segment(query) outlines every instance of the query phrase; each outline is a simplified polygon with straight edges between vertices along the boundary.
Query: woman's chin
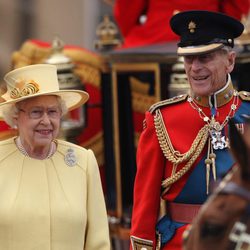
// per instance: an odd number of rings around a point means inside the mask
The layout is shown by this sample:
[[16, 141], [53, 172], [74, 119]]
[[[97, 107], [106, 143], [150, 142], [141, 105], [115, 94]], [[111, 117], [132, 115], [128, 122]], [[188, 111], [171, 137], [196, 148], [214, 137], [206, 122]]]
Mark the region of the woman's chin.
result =
[[37, 145], [42, 146], [46, 146], [50, 144], [53, 140], [53, 137], [51, 136], [40, 136], [39, 138], [35, 138], [34, 143]]

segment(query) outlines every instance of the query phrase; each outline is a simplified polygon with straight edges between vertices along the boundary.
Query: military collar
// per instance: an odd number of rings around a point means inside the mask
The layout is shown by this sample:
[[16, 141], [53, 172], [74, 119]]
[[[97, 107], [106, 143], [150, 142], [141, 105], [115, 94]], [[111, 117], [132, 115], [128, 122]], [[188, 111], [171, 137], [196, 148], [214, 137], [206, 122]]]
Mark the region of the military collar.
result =
[[193, 93], [191, 93], [191, 97], [193, 98], [195, 102], [201, 106], [206, 107], [212, 107], [217, 108], [222, 106], [230, 102], [233, 97], [234, 92], [234, 88], [232, 83], [230, 75], [228, 75], [228, 80], [226, 85], [221, 89], [216, 92], [212, 95], [208, 96], [200, 96], [196, 95]]

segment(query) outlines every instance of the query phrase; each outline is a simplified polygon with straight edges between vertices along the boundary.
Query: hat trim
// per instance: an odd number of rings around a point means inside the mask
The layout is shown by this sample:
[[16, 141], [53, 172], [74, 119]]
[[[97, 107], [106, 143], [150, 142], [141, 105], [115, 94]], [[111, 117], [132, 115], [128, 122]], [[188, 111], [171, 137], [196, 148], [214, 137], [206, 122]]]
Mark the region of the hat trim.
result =
[[[68, 111], [70, 111], [79, 107], [88, 101], [89, 97], [89, 95], [87, 92], [79, 90], [58, 90], [60, 91], [55, 91], [38, 93], [21, 97], [20, 98], [7, 100], [1, 103], [0, 104], [0, 108], [5, 105], [13, 104], [21, 101], [36, 97], [47, 95], [56, 95], [61, 97], [65, 102], [66, 106], [68, 109]], [[69, 94], [71, 94], [70, 99], [65, 97]]]
[[196, 46], [178, 47], [177, 52], [178, 55], [182, 56], [193, 55], [202, 54], [214, 51], [215, 50], [222, 48], [225, 45], [221, 43], [215, 43], [213, 44], [206, 45]]

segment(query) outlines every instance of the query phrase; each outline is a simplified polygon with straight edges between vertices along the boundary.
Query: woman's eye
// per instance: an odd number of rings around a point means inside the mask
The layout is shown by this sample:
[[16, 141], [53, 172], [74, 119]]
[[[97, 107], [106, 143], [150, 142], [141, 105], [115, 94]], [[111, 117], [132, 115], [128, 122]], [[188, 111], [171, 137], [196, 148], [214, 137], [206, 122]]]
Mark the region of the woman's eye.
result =
[[60, 110], [58, 109], [51, 109], [49, 110], [48, 111], [48, 116], [54, 118], [60, 117]]
[[44, 112], [41, 110], [33, 110], [29, 113], [31, 113], [31, 115], [40, 115]]
[[57, 113], [57, 110], [48, 110], [48, 114], [53, 114]]

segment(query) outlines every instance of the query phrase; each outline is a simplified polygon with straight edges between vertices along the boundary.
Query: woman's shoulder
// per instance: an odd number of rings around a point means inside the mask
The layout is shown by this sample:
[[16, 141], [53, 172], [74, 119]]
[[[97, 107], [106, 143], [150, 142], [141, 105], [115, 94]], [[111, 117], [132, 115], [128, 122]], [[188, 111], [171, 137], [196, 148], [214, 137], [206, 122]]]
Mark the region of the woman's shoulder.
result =
[[17, 149], [15, 145], [15, 142], [14, 141], [16, 137], [13, 137], [3, 140], [0, 141], [0, 162], [2, 158], [6, 158], [6, 156], [13, 155], [11, 154], [17, 150]]
[[78, 165], [79, 166], [83, 169], [85, 169], [89, 167], [89, 163], [96, 164], [96, 160], [93, 151], [89, 149], [87, 149], [81, 146], [67, 141], [61, 140], [57, 140], [57, 150], [60, 154], [64, 156], [64, 160], [67, 165], [72, 166]]
[[92, 158], [94, 157], [94, 154], [92, 150], [91, 149], [87, 149], [82, 146], [66, 141], [62, 140], [57, 140], [57, 151], [61, 153], [62, 155], [66, 156], [71, 155], [69, 156], [73, 156], [80, 160], [80, 159], [84, 159], [85, 162], [89, 157]]
[[3, 140], [0, 141], [0, 146], [1, 148], [8, 147], [13, 147], [15, 145], [14, 141], [16, 137], [13, 137]]
[[86, 152], [86, 154], [88, 150], [85, 148], [79, 145], [63, 140], [59, 140], [61, 139], [57, 140], [58, 149], [63, 150], [69, 151], [67, 150], [69, 149], [73, 149], [75, 151]]

